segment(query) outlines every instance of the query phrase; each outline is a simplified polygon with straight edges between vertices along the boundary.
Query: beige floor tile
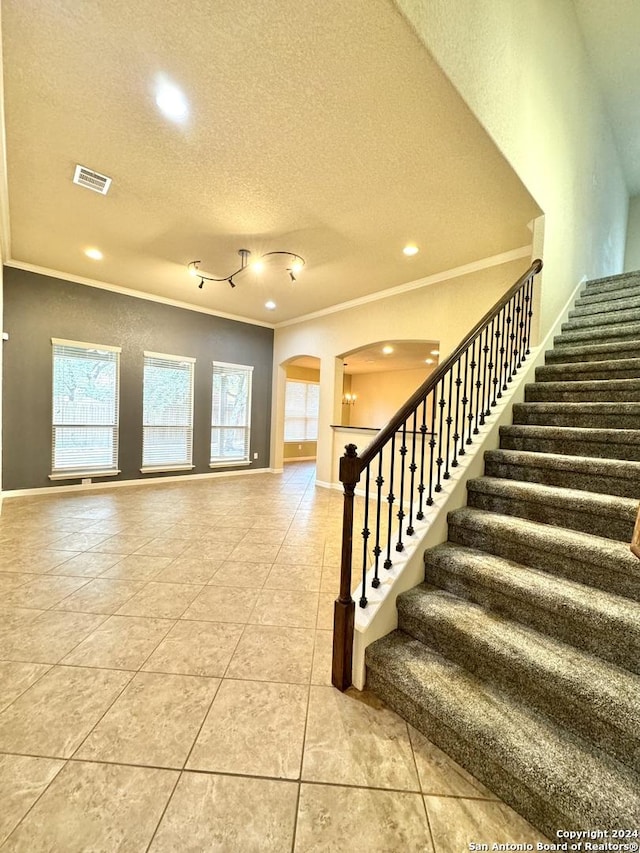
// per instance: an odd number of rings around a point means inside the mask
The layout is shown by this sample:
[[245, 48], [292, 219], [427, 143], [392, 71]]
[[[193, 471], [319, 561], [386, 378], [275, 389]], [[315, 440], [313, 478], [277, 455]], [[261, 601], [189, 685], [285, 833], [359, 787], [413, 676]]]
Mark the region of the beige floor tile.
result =
[[81, 552], [87, 551], [91, 548], [100, 544], [110, 537], [107, 534], [95, 532], [91, 533], [87, 532], [74, 532], [60, 538], [56, 539], [54, 547], [58, 550]]
[[227, 677], [233, 678], [293, 683], [308, 683], [310, 679], [313, 652], [314, 632], [306, 629], [300, 629], [247, 625], [227, 670]]
[[286, 531], [280, 528], [271, 529], [257, 528], [252, 528], [244, 534], [242, 541], [246, 544], [255, 544], [260, 545], [264, 544], [281, 545], [286, 537]]
[[206, 560], [191, 554], [186, 554], [176, 558], [153, 579], [162, 582], [204, 584], [208, 583], [222, 564], [222, 560]]
[[313, 684], [331, 686], [332, 662], [332, 654], [333, 632], [325, 630], [316, 630], [311, 681]]
[[299, 565], [304, 564], [322, 566], [323, 554], [323, 547], [314, 545], [306, 546], [289, 546], [283, 545], [279, 551], [275, 562], [288, 564]]
[[283, 590], [265, 590], [260, 592], [249, 622], [255, 624], [302, 628], [316, 628], [318, 605], [318, 593], [294, 592]]
[[60, 610], [110, 615], [114, 613], [126, 602], [144, 587], [144, 582], [118, 580], [114, 579], [98, 578], [91, 580], [76, 592], [70, 595], [58, 603], [54, 609]]
[[104, 621], [104, 616], [54, 611], [43, 611], [35, 618], [26, 621], [9, 633], [0, 637], [0, 656], [8, 660], [55, 664], [75, 647]]
[[102, 764], [70, 762], [61, 771], [22, 823], [13, 833], [3, 849], [17, 853], [104, 853], [111, 850], [126, 853], [137, 853], [146, 849], [173, 789], [178, 775], [175, 771]]
[[153, 556], [170, 557], [174, 558], [180, 555], [189, 547], [190, 543], [188, 540], [180, 539], [173, 539], [165, 537], [155, 537], [136, 550], [136, 554], [148, 556]]
[[24, 662], [0, 661], [0, 683], [1, 687], [0, 700], [0, 712], [11, 703], [50, 669], [50, 665]]
[[247, 543], [241, 543], [233, 548], [228, 557], [228, 559], [234, 562], [243, 562], [274, 563], [280, 550], [280, 545], [271, 543], [260, 543], [251, 542]]
[[60, 577], [47, 575], [34, 577], [31, 581], [8, 593], [4, 597], [4, 603], [10, 606], [42, 609], [46, 609], [53, 606], [69, 595], [82, 587], [88, 582], [86, 578], [68, 577]]
[[191, 773], [184, 772], [179, 782], [151, 846], [150, 853], [175, 853], [179, 851], [219, 851], [223, 853], [289, 853], [292, 843], [298, 788], [293, 782]]
[[422, 791], [425, 794], [473, 798], [481, 798], [494, 800], [499, 799], [487, 788], [413, 727], [409, 726], [410, 739], [412, 744]]
[[350, 843], [356, 845], [352, 848], [368, 853], [434, 853], [422, 799], [419, 794], [311, 784], [303, 784], [301, 788], [296, 833], [295, 853], [344, 853]]
[[330, 687], [311, 686], [302, 776], [303, 780], [406, 790], [419, 791], [419, 785], [406, 723], [372, 695], [351, 690], [344, 694]]
[[316, 627], [320, 630], [333, 630], [334, 610], [336, 595], [325, 593], [321, 593], [319, 597], [319, 601]]
[[236, 562], [230, 561], [224, 561], [208, 582], [214, 586], [224, 586], [240, 588], [262, 588], [272, 567], [271, 563]]
[[200, 541], [191, 544], [181, 556], [185, 558], [197, 558], [203, 560], [216, 560], [221, 561], [227, 559], [236, 546], [231, 543], [218, 542], [213, 543], [200, 540]]
[[188, 761], [187, 768], [229, 773], [295, 779], [299, 778], [307, 707], [308, 688], [302, 685], [230, 680], [222, 682]]
[[17, 573], [4, 573], [0, 573], [0, 595], [4, 596], [8, 593], [35, 579], [35, 578], [40, 576], [36, 575]]
[[275, 563], [272, 568], [264, 584], [265, 589], [276, 589], [296, 591], [305, 591], [318, 592], [320, 588], [322, 570], [319, 565], [291, 564]]
[[123, 616], [114, 615], [108, 618], [89, 636], [64, 658], [64, 663], [76, 666], [105, 667], [114, 669], [135, 670], [139, 669], [169, 631], [174, 624], [173, 620]]
[[238, 545], [245, 538], [248, 528], [224, 527], [219, 527], [211, 526], [211, 528], [205, 533], [195, 537], [195, 544], [201, 543], [209, 545], [222, 544]]
[[109, 569], [102, 574], [101, 577], [126, 580], [147, 581], [154, 579], [172, 562], [172, 558], [168, 557], [158, 557], [139, 555], [130, 555], [122, 558]]
[[63, 758], [71, 755], [125, 686], [130, 678], [130, 674], [118, 671], [56, 666], [49, 671], [0, 714], [0, 751], [17, 752]]
[[216, 679], [144, 672], [137, 674], [79, 749], [74, 757], [84, 759], [175, 768], [182, 768], [196, 737], [220, 682]]
[[322, 569], [321, 583], [320, 590], [324, 593], [330, 593], [336, 596], [338, 595], [340, 586], [340, 566], [325, 565]]
[[142, 536], [134, 534], [122, 533], [117, 533], [90, 549], [94, 552], [119, 554], [124, 556], [132, 554], [151, 540], [153, 536]]
[[537, 842], [548, 843], [544, 836], [505, 804], [490, 801], [444, 798], [425, 796], [425, 801], [434, 842], [437, 853], [468, 853], [470, 843], [487, 844], [490, 851], [494, 844], [531, 844], [535, 846]]
[[2, 547], [6, 554], [3, 558], [2, 567], [3, 572], [13, 572], [37, 574], [44, 574], [57, 567], [76, 556], [76, 552], [69, 551], [40, 549], [25, 549], [11, 552], [9, 548]]
[[144, 665], [143, 670], [148, 671], [215, 677], [222, 677], [235, 650], [244, 627], [236, 624], [182, 620], [177, 622]]
[[150, 582], [118, 609], [119, 615], [145, 616], [155, 618], [179, 618], [189, 605], [196, 597], [202, 588], [200, 585]]
[[64, 761], [51, 759], [14, 755], [0, 755], [0, 802], [2, 806], [0, 810], [0, 845], [16, 826], [64, 765]]
[[225, 622], [246, 623], [250, 616], [256, 604], [258, 594], [256, 590], [243, 588], [217, 587], [209, 585], [202, 590], [183, 614], [182, 618], [187, 619]]
[[10, 640], [15, 629], [27, 624], [33, 621], [46, 611], [30, 608], [16, 608], [5, 606], [0, 600], [0, 657], [2, 657], [3, 649], [2, 639], [5, 638]]
[[53, 569], [48, 573], [61, 576], [96, 577], [100, 575], [116, 564], [122, 557], [116, 554], [106, 554], [90, 552], [85, 552], [79, 554]]

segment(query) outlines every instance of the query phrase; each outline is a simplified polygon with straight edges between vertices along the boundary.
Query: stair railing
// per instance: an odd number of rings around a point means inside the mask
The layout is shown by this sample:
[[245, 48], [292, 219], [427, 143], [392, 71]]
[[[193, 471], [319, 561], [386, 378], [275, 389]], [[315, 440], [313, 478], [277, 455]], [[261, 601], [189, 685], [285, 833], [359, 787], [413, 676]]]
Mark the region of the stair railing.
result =
[[393, 554], [404, 552], [406, 537], [414, 535], [414, 522], [423, 520], [425, 508], [434, 504], [434, 494], [439, 493], [455, 469], [530, 352], [534, 279], [543, 267], [538, 258], [532, 265], [476, 325], [449, 357], [445, 359], [399, 410], [359, 456], [355, 444], [346, 445], [339, 472], [344, 491], [340, 592], [334, 608], [332, 684], [342, 691], [351, 686], [355, 604], [351, 596], [353, 549], [354, 502], [356, 487], [364, 473], [364, 500], [362, 513], [361, 574], [362, 580], [359, 607], [368, 607], [367, 569], [372, 569], [371, 587], [375, 589], [381, 585], [381, 575], [393, 567]]

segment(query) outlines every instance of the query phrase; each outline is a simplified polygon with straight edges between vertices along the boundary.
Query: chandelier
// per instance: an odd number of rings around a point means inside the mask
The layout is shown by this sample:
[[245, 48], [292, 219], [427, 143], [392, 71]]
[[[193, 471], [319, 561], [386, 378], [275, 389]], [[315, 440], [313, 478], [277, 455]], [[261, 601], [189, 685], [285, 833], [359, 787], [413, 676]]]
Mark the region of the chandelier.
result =
[[205, 281], [222, 282], [228, 282], [231, 287], [235, 289], [236, 283], [233, 279], [248, 268], [258, 273], [264, 270], [266, 259], [275, 256], [284, 256], [290, 262], [286, 269], [292, 282], [296, 282], [296, 278], [305, 265], [305, 260], [298, 254], [286, 251], [269, 251], [250, 260], [251, 254], [250, 250], [241, 249], [237, 252], [241, 259], [241, 263], [238, 269], [223, 277], [216, 277], [205, 274], [200, 269], [201, 261], [191, 261], [188, 265], [189, 274], [200, 279], [198, 287], [202, 289]]

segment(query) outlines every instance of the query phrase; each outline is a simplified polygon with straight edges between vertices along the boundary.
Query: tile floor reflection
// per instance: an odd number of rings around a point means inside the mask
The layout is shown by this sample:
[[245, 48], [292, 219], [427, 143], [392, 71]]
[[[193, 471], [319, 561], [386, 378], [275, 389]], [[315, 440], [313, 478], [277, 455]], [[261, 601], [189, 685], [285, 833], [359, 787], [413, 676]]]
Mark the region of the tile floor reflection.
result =
[[342, 499], [340, 493], [314, 487], [314, 465], [295, 462], [280, 475], [265, 474], [6, 500], [0, 522], [0, 847], [4, 851], [83, 853], [87, 851], [224, 851], [230, 853], [311, 853], [317, 851], [384, 853], [464, 853], [471, 843], [534, 843], [543, 836], [374, 697], [354, 690], [342, 695], [330, 686], [332, 603], [338, 588]]

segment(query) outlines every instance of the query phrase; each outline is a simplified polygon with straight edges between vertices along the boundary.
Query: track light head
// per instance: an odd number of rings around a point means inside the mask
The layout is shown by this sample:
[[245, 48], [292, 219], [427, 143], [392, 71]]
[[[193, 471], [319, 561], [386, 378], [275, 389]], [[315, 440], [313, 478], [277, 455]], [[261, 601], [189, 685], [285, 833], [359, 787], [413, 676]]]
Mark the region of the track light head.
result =
[[202, 289], [204, 284], [204, 280], [202, 277], [198, 286], [200, 290], [201, 289]]
[[291, 281], [294, 282], [297, 280], [296, 277], [291, 269], [289, 270], [288, 270]]

